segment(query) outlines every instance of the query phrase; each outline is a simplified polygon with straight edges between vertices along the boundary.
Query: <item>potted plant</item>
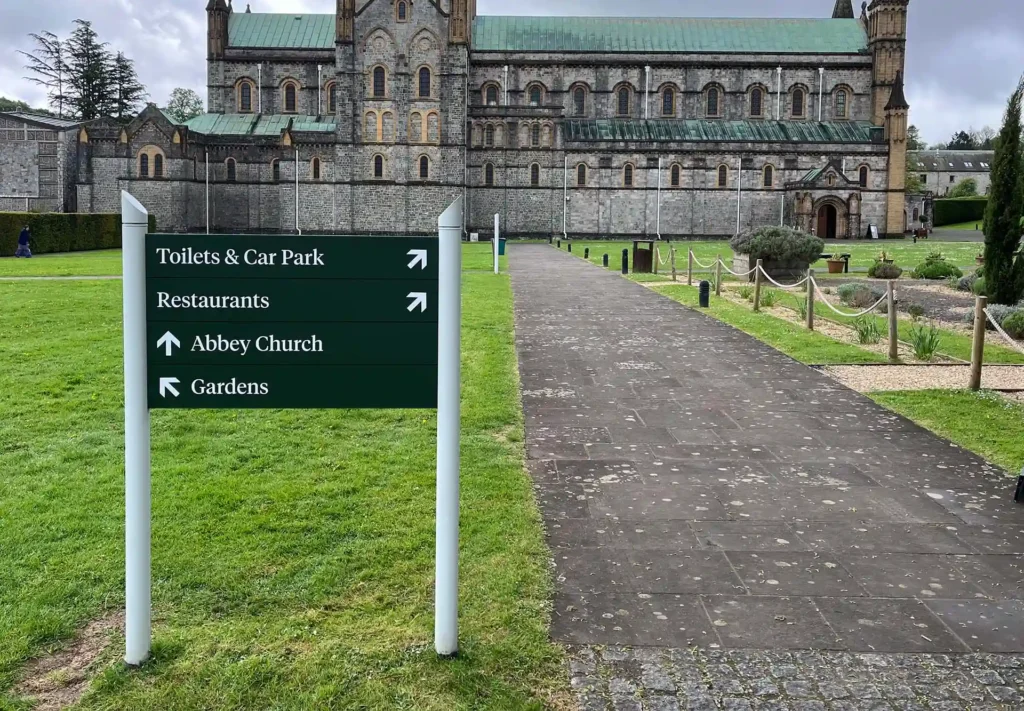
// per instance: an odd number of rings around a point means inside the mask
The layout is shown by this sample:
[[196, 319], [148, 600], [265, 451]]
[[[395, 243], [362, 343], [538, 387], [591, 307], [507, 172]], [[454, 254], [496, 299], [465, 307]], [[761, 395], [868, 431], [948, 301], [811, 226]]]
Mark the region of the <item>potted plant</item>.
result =
[[894, 258], [890, 258], [886, 251], [882, 250], [876, 260], [885, 264], [894, 264]]
[[830, 274], [843, 274], [846, 262], [841, 255], [837, 253], [828, 258], [827, 262], [828, 266], [828, 270]]
[[[811, 264], [820, 259], [824, 245], [823, 240], [804, 232], [789, 227], [775, 226], [764, 226], [742, 232], [734, 237], [730, 243], [734, 251], [733, 265], [736, 272], [745, 273], [751, 271], [758, 260], [762, 260], [762, 266], [766, 273], [774, 279], [802, 279]], [[755, 280], [751, 273], [750, 280]]]

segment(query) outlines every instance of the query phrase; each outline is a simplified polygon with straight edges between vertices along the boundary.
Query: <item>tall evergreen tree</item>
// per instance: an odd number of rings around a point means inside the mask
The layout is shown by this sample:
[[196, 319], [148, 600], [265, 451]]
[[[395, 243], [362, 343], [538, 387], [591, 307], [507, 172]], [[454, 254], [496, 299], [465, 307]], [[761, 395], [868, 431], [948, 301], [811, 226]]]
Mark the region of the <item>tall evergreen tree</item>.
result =
[[1024, 79], [1022, 79], [1009, 100], [992, 167], [990, 196], [985, 217], [985, 283], [989, 298], [995, 303], [1013, 305], [1020, 297], [1020, 289], [1024, 283], [1024, 257], [1016, 256], [1021, 240], [1021, 218], [1024, 211], [1024, 168], [1022, 156], [1021, 135], [1022, 100], [1024, 96]]
[[34, 53], [18, 50], [30, 62], [24, 67], [33, 75], [25, 78], [46, 89], [50, 108], [54, 110], [59, 117], [63, 117], [65, 112], [68, 73], [66, 64], [64, 43], [52, 32], [44, 32], [40, 34], [34, 33], [29, 35], [35, 42], [37, 47]]
[[114, 64], [107, 43], [101, 43], [90, 22], [79, 19], [75, 21], [76, 27], [65, 44], [68, 71], [69, 93], [68, 102], [74, 116], [82, 120], [96, 119], [115, 107], [114, 96]]
[[140, 104], [148, 95], [145, 88], [139, 80], [132, 60], [125, 57], [123, 53], [119, 52], [114, 57], [111, 76], [113, 92], [111, 96], [111, 106], [108, 113], [123, 122], [129, 121], [137, 115], [140, 110]]

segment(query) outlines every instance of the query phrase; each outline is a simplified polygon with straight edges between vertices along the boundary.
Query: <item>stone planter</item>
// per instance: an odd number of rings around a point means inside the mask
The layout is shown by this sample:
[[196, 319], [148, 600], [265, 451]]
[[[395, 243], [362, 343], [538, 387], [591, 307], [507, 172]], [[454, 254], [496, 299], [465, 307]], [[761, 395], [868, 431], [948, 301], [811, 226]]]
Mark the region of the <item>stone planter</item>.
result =
[[[798, 281], [804, 278], [810, 266], [808, 262], [763, 260], [762, 265], [766, 273], [775, 280], [780, 282], [785, 280]], [[733, 271], [740, 273], [746, 272], [752, 269], [756, 263], [756, 259], [750, 260], [749, 255], [735, 254], [733, 260]], [[747, 279], [751, 282], [755, 281], [752, 273]]]
[[842, 260], [827, 260], [829, 274], [842, 274], [846, 263]]

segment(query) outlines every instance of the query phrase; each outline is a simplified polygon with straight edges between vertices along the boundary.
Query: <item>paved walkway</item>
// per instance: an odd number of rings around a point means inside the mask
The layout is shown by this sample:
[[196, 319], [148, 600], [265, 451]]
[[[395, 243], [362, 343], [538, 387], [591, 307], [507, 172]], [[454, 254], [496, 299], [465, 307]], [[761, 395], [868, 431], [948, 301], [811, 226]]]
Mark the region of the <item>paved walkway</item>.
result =
[[1022, 708], [1024, 634], [1024, 508], [1012, 503], [1012, 483], [1003, 472], [745, 335], [576, 257], [539, 245], [513, 246], [510, 257], [530, 464], [554, 559], [557, 585], [552, 636], [571, 646], [573, 683], [585, 708], [925, 709]]

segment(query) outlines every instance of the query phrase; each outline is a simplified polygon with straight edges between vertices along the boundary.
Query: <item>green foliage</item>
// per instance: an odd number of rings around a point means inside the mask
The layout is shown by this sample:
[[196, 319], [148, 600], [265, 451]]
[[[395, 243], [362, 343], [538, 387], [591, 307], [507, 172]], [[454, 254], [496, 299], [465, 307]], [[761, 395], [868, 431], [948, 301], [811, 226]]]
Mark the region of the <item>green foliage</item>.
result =
[[1012, 314], [1005, 319], [1001, 325], [1010, 337], [1017, 339], [1024, 339], [1024, 310], [1020, 310]]
[[911, 303], [907, 305], [906, 310], [913, 320], [919, 320], [924, 316], [925, 310], [922, 305], [915, 303]]
[[956, 284], [953, 286], [956, 290], [964, 292], [973, 292], [975, 283], [983, 276], [983, 267], [956, 280]]
[[885, 293], [884, 291], [858, 283], [843, 284], [839, 287], [837, 292], [841, 302], [845, 305], [851, 307], [861, 309], [868, 307], [877, 302]]
[[[25, 225], [29, 226], [32, 234], [30, 245], [33, 254], [40, 254], [117, 248], [121, 247], [121, 220], [119, 214], [38, 213], [0, 212], [0, 257], [14, 255], [19, 235]], [[150, 232], [156, 231], [155, 217], [150, 214]]]
[[966, 178], [955, 185], [949, 192], [947, 197], [952, 198], [957, 198], [974, 197], [978, 195], [978, 188], [977, 181], [973, 178]]
[[939, 330], [934, 326], [917, 325], [911, 328], [910, 334], [910, 338], [914, 351], [915, 356], [918, 360], [925, 361], [932, 361], [941, 344], [941, 336]]
[[963, 276], [963, 271], [954, 265], [947, 262], [945, 256], [939, 252], [932, 252], [926, 257], [925, 261], [916, 268], [912, 274], [913, 278], [935, 280], [951, 278], [952, 277], [959, 278]]
[[[991, 319], [1001, 326], [1005, 328], [1005, 322], [1016, 314], [1024, 312], [1024, 308], [1017, 306], [1011, 306], [996, 304], [992, 304], [986, 308]], [[970, 314], [972, 322], [973, 320], [973, 312]]]
[[881, 331], [876, 318], [870, 317], [861, 317], [854, 322], [854, 327], [860, 344], [867, 345], [873, 345], [881, 342]]
[[762, 290], [761, 299], [761, 306], [767, 308], [771, 308], [778, 304], [781, 298], [780, 294], [776, 290], [770, 289]]
[[178, 122], [182, 124], [204, 112], [204, 105], [202, 99], [194, 90], [179, 87], [172, 90], [165, 112], [171, 116]]
[[795, 297], [796, 309], [800, 315], [801, 319], [806, 319], [808, 312], [808, 302], [806, 298]]
[[897, 265], [876, 260], [872, 266], [868, 269], [868, 277], [887, 280], [896, 279], [900, 278], [903, 272], [902, 268], [898, 267]]
[[972, 285], [971, 289], [973, 293], [977, 296], [981, 296], [987, 294], [987, 285], [984, 276], [976, 279]]
[[988, 201], [988, 197], [979, 197], [951, 198], [936, 199], [934, 203], [934, 226], [938, 227], [963, 223], [981, 221], [985, 216], [985, 212]]
[[788, 227], [767, 226], [742, 232], [731, 240], [731, 246], [736, 253], [749, 255], [751, 262], [758, 260], [788, 262], [793, 261], [811, 264], [818, 260], [824, 248], [824, 241], [814, 236]]
[[986, 236], [985, 259], [987, 294], [992, 302], [998, 304], [1014, 304], [1021, 298], [1024, 287], [1024, 257], [1015, 256], [1021, 241], [1021, 221], [1024, 210], [1024, 156], [1021, 144], [1021, 118], [1024, 95], [1024, 78], [1010, 97], [992, 166], [992, 180], [991, 195], [985, 217]]
[[754, 289], [748, 285], [743, 285], [738, 291], [738, 295], [743, 299], [747, 301], [751, 301], [753, 297]]

